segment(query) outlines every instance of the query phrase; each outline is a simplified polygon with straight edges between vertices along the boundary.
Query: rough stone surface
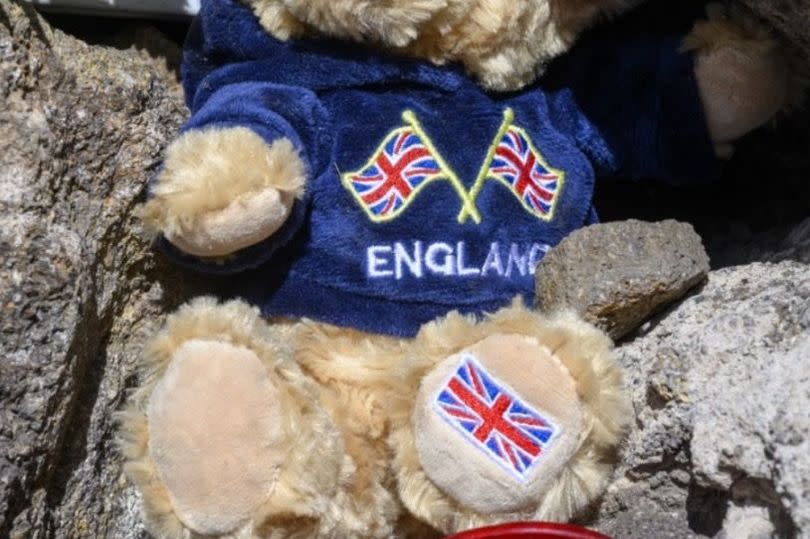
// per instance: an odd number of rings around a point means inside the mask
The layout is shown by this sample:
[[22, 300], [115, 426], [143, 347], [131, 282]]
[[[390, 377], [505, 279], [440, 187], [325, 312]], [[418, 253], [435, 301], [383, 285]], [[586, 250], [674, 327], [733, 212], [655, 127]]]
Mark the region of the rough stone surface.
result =
[[775, 537], [810, 537], [810, 334], [810, 266], [790, 261], [775, 264], [759, 264], [713, 271], [702, 290], [648, 324], [619, 350], [637, 417], [622, 455], [621, 465], [593, 523], [618, 538], [667, 537], [676, 538], [709, 537], [744, 539]]
[[549, 311], [564, 307], [574, 308], [588, 320], [608, 332], [615, 340], [634, 329], [653, 312], [682, 297], [705, 278], [709, 270], [709, 260], [701, 241], [691, 225], [670, 220], [657, 223], [630, 220], [594, 225], [574, 232], [548, 253], [536, 271], [536, 295], [538, 308]]
[[793, 260], [810, 264], [810, 217], [785, 226], [779, 225], [755, 232], [744, 222], [715, 224], [711, 230], [703, 230], [704, 239], [708, 244], [713, 267], [725, 267], [745, 264], [755, 261], [779, 262], [786, 260]]
[[7, 0], [0, 0], [0, 310], [0, 537], [135, 537], [141, 534], [136, 499], [121, 480], [117, 453], [112, 444], [115, 425], [113, 416], [134, 381], [134, 368], [142, 336], [193, 287], [193, 281], [161, 265], [138, 234], [133, 209], [143, 197], [147, 177], [155, 170], [163, 148], [185, 115], [179, 88], [164, 62], [139, 51], [92, 46], [51, 29], [28, 8]]

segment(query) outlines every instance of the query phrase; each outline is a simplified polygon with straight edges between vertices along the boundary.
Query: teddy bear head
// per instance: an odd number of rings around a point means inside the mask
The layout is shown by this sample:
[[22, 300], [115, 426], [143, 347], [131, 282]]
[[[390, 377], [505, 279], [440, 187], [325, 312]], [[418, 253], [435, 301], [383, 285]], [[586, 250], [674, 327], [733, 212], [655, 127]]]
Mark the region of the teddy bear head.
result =
[[436, 64], [459, 62], [488, 89], [502, 91], [515, 90], [533, 81], [549, 60], [566, 51], [581, 31], [601, 17], [618, 13], [643, 0], [245, 0], [254, 10], [266, 30], [279, 39], [321, 36], [351, 40], [381, 47], [391, 52], [426, 59]]

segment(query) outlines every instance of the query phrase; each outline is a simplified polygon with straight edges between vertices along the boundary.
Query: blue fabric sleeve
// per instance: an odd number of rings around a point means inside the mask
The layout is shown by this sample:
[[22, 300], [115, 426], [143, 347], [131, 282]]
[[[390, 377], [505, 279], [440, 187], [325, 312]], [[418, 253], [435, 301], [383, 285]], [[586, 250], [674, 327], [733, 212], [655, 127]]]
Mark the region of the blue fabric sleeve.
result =
[[685, 2], [676, 9], [664, 9], [659, 5], [641, 10], [586, 34], [572, 51], [552, 65], [543, 85], [546, 90], [572, 98], [578, 110], [572, 115], [579, 146], [592, 158], [598, 176], [628, 179], [654, 179], [676, 184], [693, 183], [716, 177], [719, 167], [708, 132], [694, 74], [693, 56], [680, 50], [682, 40], [702, 10], [702, 2]]
[[[213, 128], [246, 127], [256, 133], [269, 145], [282, 137], [290, 140], [305, 164], [308, 181], [317, 178], [328, 160], [322, 150], [327, 147], [326, 114], [316, 94], [302, 87], [258, 79], [259, 72], [251, 59], [239, 54], [227, 42], [228, 32], [213, 33], [204, 31], [210, 19], [223, 15], [217, 11], [224, 2], [206, 2], [201, 14], [194, 22], [188, 36], [184, 52], [183, 80], [187, 103], [192, 115], [180, 132]], [[274, 235], [262, 242], [216, 261], [204, 260], [183, 253], [164, 238], [158, 240], [159, 248], [179, 265], [207, 273], [224, 274], [235, 273], [263, 264], [293, 238], [303, 223], [309, 201], [306, 195], [303, 199], [297, 200], [287, 221]], [[227, 10], [250, 22], [250, 13], [243, 8]], [[212, 28], [228, 29], [228, 25], [216, 26]], [[278, 66], [278, 71], [283, 73], [283, 64]]]
[[[282, 137], [290, 140], [305, 164], [309, 181], [319, 176], [323, 161], [315, 149], [323, 146], [318, 141], [319, 124], [323, 119], [317, 97], [307, 90], [269, 83], [242, 83], [225, 85], [212, 93], [192, 115], [181, 131], [214, 128], [247, 127], [263, 138], [269, 145]], [[159, 240], [159, 247], [175, 262], [185, 267], [209, 273], [225, 274], [238, 272], [264, 263], [281, 247], [290, 241], [302, 224], [307, 210], [308, 198], [305, 194], [303, 199], [296, 200], [290, 216], [282, 227], [273, 236], [262, 242], [235, 253], [223, 260], [207, 261], [183, 253], [164, 239]]]

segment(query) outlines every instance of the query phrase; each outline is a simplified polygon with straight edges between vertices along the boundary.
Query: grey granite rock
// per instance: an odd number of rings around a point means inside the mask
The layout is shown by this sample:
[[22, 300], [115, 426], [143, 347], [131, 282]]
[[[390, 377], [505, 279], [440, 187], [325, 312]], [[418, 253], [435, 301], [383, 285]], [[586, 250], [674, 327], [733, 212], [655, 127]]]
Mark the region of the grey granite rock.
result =
[[682, 297], [691, 289], [704, 280], [709, 269], [709, 261], [700, 239], [691, 225], [670, 220], [656, 223], [629, 220], [595, 225], [574, 232], [548, 253], [536, 270], [536, 298], [538, 308], [548, 311], [569, 307], [580, 313], [588, 320], [608, 332], [615, 340], [635, 329], [645, 319], [664, 306]]
[[619, 348], [619, 357], [626, 371], [636, 417], [615, 478], [593, 524], [616, 537], [720, 537], [743, 539], [766, 537], [810, 537], [810, 374], [810, 266], [790, 261], [775, 264], [755, 264], [712, 272], [704, 289], [646, 325], [634, 339]]
[[143, 197], [148, 176], [154, 171], [167, 140], [173, 136], [185, 113], [179, 88], [164, 61], [153, 59], [143, 52], [88, 45], [52, 29], [29, 8], [8, 0], [0, 0], [0, 310], [0, 537], [137, 537], [141, 530], [132, 493], [124, 489], [113, 443], [114, 413], [134, 381], [134, 367], [142, 336], [182, 299], [190, 280], [163, 266], [137, 234], [133, 208]]

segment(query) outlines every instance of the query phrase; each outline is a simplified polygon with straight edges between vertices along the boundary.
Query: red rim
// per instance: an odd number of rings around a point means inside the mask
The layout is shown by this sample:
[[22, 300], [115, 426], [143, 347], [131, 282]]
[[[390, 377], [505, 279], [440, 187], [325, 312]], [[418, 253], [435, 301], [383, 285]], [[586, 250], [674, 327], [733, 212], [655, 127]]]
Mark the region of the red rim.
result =
[[465, 531], [445, 538], [446, 539], [610, 539], [609, 537], [587, 529], [575, 526], [555, 523], [521, 522], [488, 527]]

